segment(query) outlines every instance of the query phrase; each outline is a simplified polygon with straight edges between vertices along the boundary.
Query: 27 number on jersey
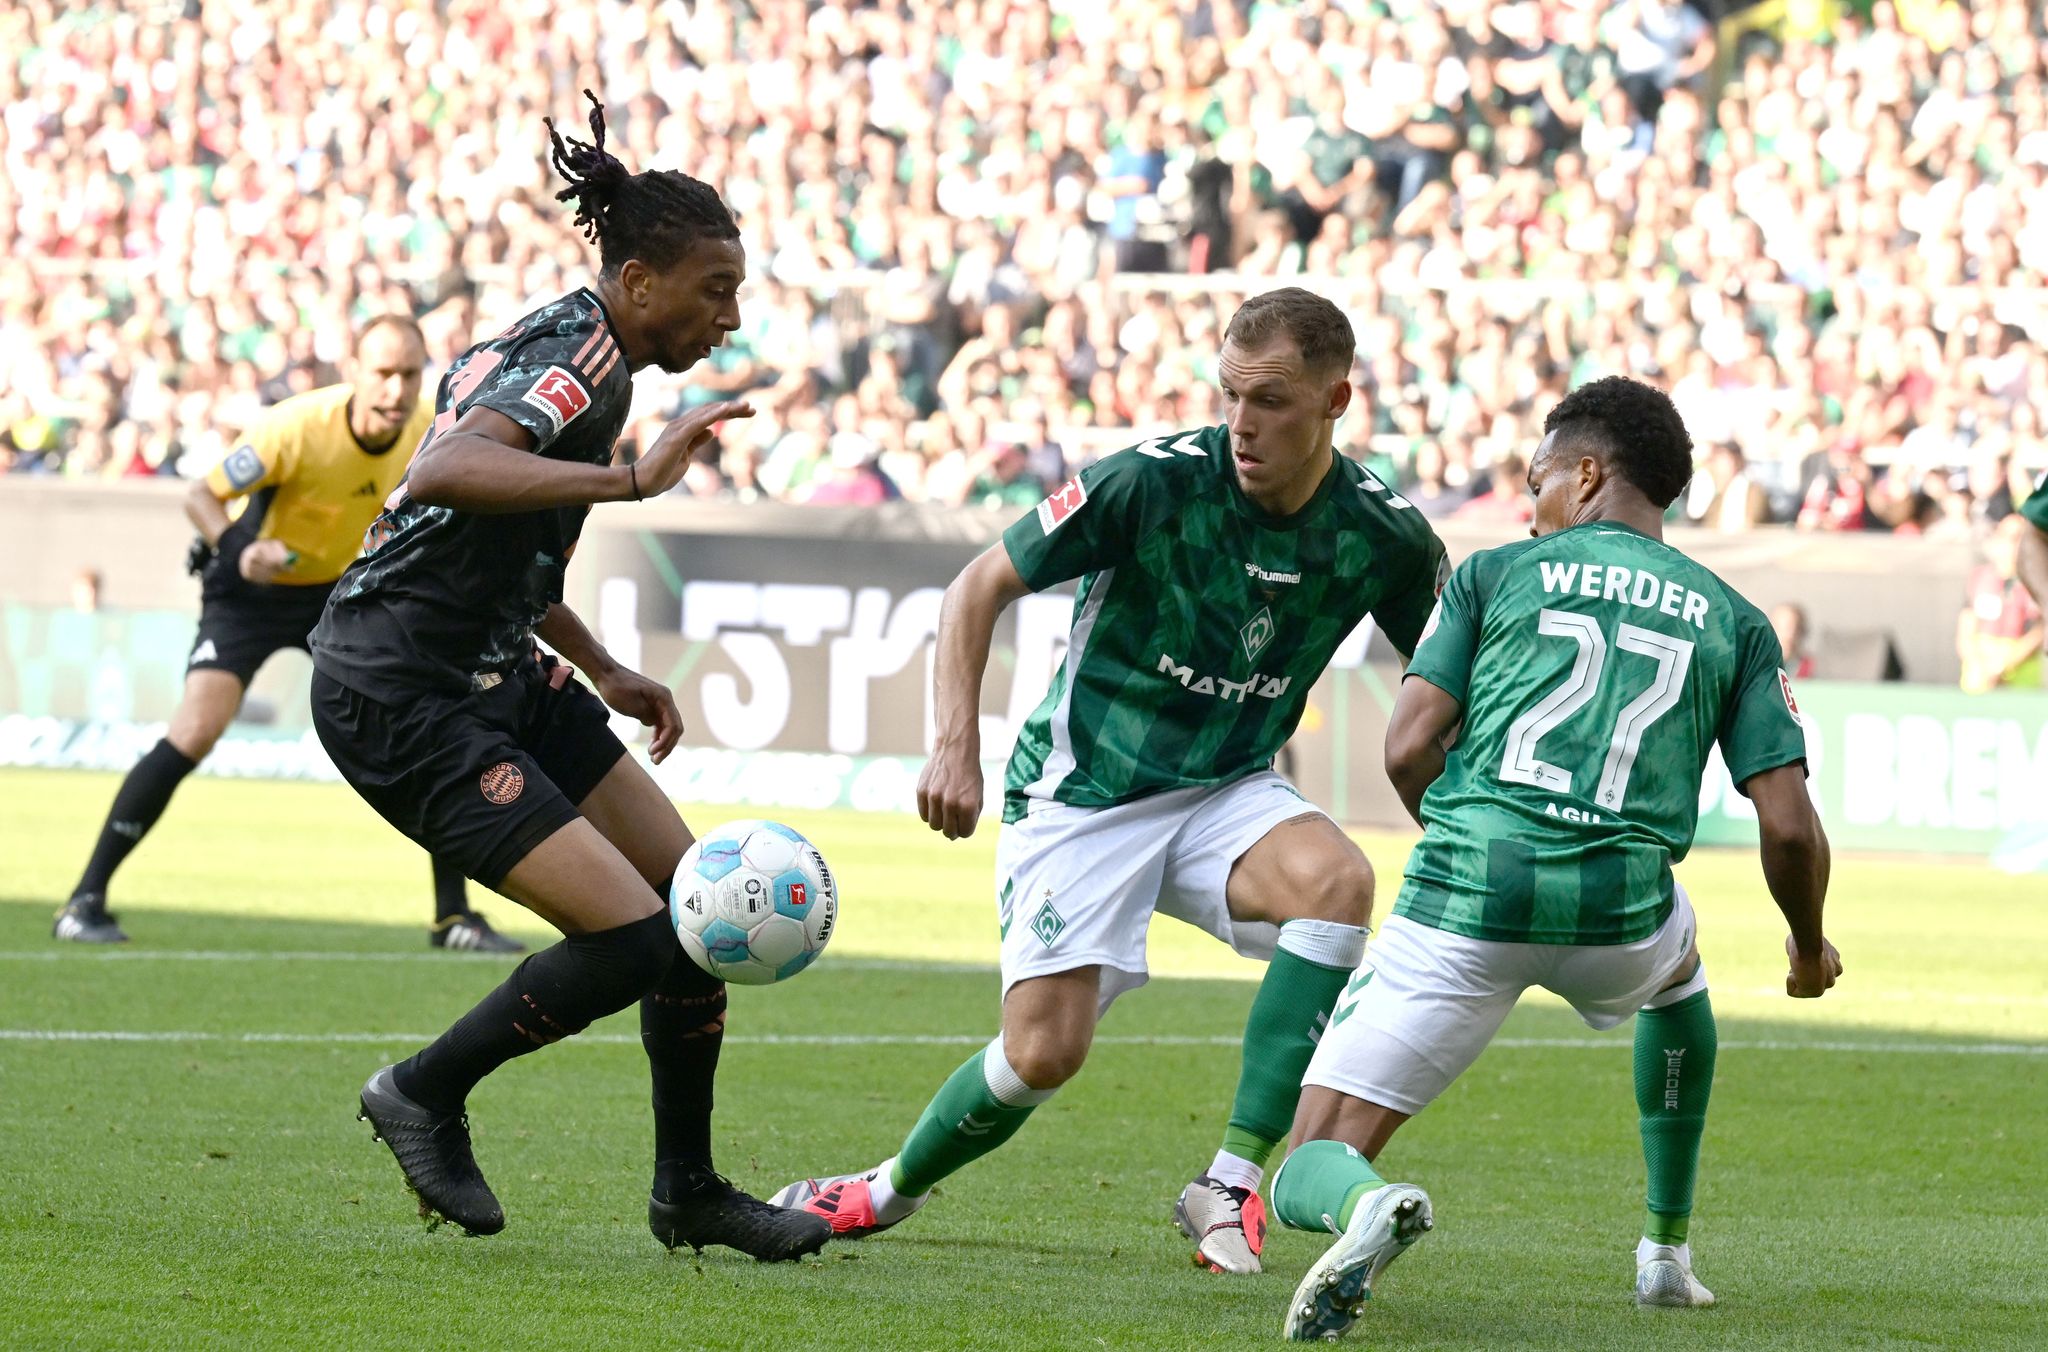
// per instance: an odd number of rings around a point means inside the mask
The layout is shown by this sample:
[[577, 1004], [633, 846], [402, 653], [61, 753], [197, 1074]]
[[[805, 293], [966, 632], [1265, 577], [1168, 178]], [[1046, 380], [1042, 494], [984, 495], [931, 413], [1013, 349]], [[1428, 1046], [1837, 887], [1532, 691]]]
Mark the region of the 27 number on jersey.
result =
[[[1570, 793], [1573, 783], [1572, 771], [1538, 758], [1536, 744], [1594, 698], [1606, 664], [1609, 641], [1596, 619], [1588, 615], [1545, 608], [1539, 612], [1537, 627], [1542, 636], [1570, 638], [1579, 648], [1570, 674], [1510, 725], [1498, 777], [1504, 782], [1524, 784], [1555, 793]], [[1657, 665], [1651, 684], [1621, 709], [1608, 743], [1594, 797], [1600, 807], [1617, 810], [1626, 798], [1628, 785], [1645, 732], [1680, 701], [1695, 643], [1623, 622], [1617, 628], [1613, 648], [1653, 658]]]

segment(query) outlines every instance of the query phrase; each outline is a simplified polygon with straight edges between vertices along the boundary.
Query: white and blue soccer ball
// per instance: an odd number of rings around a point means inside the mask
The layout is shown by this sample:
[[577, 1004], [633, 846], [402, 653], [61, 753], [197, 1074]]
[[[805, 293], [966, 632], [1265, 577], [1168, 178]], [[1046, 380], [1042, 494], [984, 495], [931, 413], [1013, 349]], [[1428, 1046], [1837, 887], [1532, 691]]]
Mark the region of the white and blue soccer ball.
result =
[[836, 923], [836, 890], [832, 875], [818, 850], [796, 830], [770, 820], [740, 820], [717, 827], [693, 844], [679, 864], [670, 896], [671, 920], [686, 954], [703, 970], [727, 982], [760, 986], [788, 979], [808, 967], [826, 947]]

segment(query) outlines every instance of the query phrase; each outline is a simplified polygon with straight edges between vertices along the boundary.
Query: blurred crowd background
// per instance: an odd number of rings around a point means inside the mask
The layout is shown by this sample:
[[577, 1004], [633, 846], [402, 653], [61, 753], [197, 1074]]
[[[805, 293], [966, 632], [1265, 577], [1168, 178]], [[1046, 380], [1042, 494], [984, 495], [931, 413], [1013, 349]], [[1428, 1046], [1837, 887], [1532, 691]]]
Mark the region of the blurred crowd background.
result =
[[2036, 4], [1801, 0], [1725, 15], [1657, 1], [1285, 0], [353, 0], [152, 5], [13, 0], [0, 13], [0, 468], [77, 477], [200, 474], [269, 401], [333, 380], [355, 323], [397, 309], [421, 318], [438, 371], [468, 344], [589, 277], [594, 257], [554, 198], [541, 117], [580, 128], [586, 86], [610, 106], [614, 148], [632, 168], [681, 168], [719, 187], [740, 217], [752, 270], [740, 335], [688, 378], [642, 374], [627, 440], [643, 442], [687, 403], [745, 391], [760, 409], [678, 491], [747, 500], [1025, 505], [1087, 460], [1152, 429], [1219, 420], [1213, 373], [1221, 325], [1243, 295], [1299, 277], [1345, 305], [1360, 336], [1359, 397], [1338, 436], [1433, 514], [1514, 525], [1525, 515], [1520, 465], [1550, 404], [1575, 382], [1622, 371], [1670, 388], [1698, 444], [1701, 470], [1679, 510], [1706, 525], [1988, 536], [2048, 460], [2048, 33]]

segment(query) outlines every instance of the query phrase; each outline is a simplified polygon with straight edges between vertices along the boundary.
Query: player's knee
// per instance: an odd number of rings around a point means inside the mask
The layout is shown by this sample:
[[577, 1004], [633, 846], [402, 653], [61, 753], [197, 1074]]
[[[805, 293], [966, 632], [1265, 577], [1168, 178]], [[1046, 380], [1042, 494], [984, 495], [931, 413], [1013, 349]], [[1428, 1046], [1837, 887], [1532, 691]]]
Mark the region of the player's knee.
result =
[[1014, 1034], [1006, 1030], [1003, 1039], [1004, 1056], [1017, 1077], [1032, 1090], [1048, 1091], [1059, 1088], [1076, 1075], [1084, 1064], [1089, 1047], [1087, 1036], [1071, 1036], [1062, 1030], [1042, 1029], [1020, 1030]]
[[1327, 852], [1315, 858], [1299, 860], [1289, 867], [1288, 882], [1293, 901], [1291, 918], [1315, 919], [1363, 927], [1368, 923], [1373, 903], [1376, 881], [1374, 871], [1363, 853], [1354, 848]]
[[196, 763], [205, 759], [210, 753], [225, 730], [225, 725], [201, 716], [189, 714], [181, 710], [172, 720], [165, 733], [166, 740], [185, 757]]
[[669, 973], [674, 963], [684, 959], [665, 910], [613, 929], [571, 936], [568, 944], [582, 952], [586, 959], [608, 970], [616, 990], [634, 1000], [656, 987]]

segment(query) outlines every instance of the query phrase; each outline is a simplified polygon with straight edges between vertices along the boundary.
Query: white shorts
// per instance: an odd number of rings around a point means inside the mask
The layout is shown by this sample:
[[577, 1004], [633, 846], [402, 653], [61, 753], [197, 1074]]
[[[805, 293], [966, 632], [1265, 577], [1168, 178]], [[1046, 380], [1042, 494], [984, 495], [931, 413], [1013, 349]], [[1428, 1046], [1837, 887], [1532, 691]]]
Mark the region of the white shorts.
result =
[[1155, 910], [1213, 934], [1243, 956], [1269, 961], [1278, 938], [1277, 925], [1231, 920], [1225, 891], [1232, 865], [1275, 826], [1308, 813], [1322, 814], [1278, 774], [1265, 770], [1224, 785], [1173, 790], [1107, 808], [1087, 808], [1033, 799], [1027, 816], [1002, 828], [997, 850], [996, 891], [1002, 933], [1001, 966], [1003, 993], [1020, 980], [1100, 965], [1100, 1008], [1147, 981], [1146, 944], [1149, 919]]
[[1304, 1077], [1304, 1085], [1319, 1085], [1411, 1115], [1420, 1112], [1466, 1070], [1491, 1041], [1525, 988], [1539, 985], [1566, 999], [1590, 1027], [1603, 1030], [1619, 1025], [1680, 975], [1695, 934], [1695, 918], [1684, 888], [1675, 886], [1675, 906], [1660, 929], [1644, 940], [1622, 945], [1570, 945], [1496, 942], [1470, 938], [1394, 916], [1387, 918], [1337, 1005]]

